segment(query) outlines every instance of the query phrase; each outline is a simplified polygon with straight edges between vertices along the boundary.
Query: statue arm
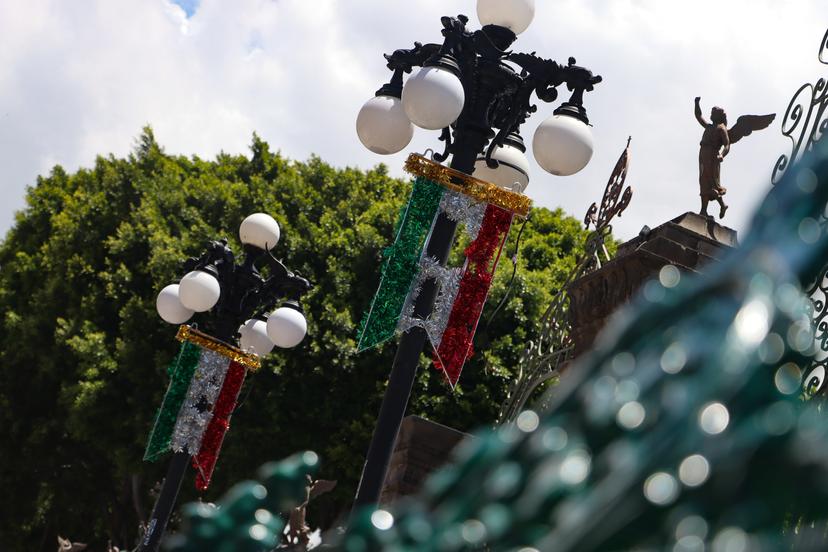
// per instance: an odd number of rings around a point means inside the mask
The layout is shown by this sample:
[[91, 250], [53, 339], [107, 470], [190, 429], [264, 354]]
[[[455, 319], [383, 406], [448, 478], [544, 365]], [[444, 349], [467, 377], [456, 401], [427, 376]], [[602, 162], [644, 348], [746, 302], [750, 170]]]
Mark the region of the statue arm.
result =
[[729, 154], [730, 148], [730, 144], [731, 144], [729, 136], [727, 129], [721, 125], [720, 130], [722, 145], [721, 156], [723, 158]]
[[700, 104], [700, 97], [695, 97], [695, 116], [697, 120], [702, 127], [707, 128], [709, 124], [702, 115]]

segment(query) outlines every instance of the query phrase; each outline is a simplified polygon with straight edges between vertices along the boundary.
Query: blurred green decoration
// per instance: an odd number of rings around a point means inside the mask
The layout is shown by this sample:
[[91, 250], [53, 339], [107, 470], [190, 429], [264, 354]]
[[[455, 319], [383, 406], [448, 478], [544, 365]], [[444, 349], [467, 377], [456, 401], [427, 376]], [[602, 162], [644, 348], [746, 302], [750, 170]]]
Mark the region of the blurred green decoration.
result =
[[[390, 511], [367, 509], [357, 514], [342, 537], [332, 535], [333, 549], [349, 552], [494, 550], [576, 552], [645, 550], [736, 552], [825, 550], [828, 506], [828, 424], [822, 399], [801, 400], [802, 374], [817, 354], [809, 297], [803, 291], [828, 265], [828, 235], [824, 218], [828, 204], [828, 140], [824, 140], [770, 192], [758, 210], [741, 245], [703, 275], [686, 275], [677, 284], [636, 300], [617, 315], [589, 353], [572, 365], [547, 414], [524, 410], [513, 423], [480, 434], [462, 444], [454, 463], [433, 476], [419, 496], [394, 503]], [[226, 498], [228, 511], [250, 498]], [[267, 500], [291, 496], [285, 492]]]
[[[88, 543], [91, 550], [103, 549], [109, 539], [122, 549], [134, 545], [153, 503], [152, 489], [163, 476], [163, 467], [141, 463], [143, 447], [168, 377], [165, 370], [178, 349], [168, 326], [159, 322], [155, 309], [157, 291], [180, 276], [180, 260], [201, 252], [206, 239], [224, 235], [238, 249], [237, 222], [251, 212], [264, 211], [277, 218], [284, 231], [283, 252], [295, 269], [318, 284], [306, 298], [306, 311], [313, 334], [300, 348], [269, 356], [252, 387], [244, 389], [210, 490], [200, 495], [188, 485], [182, 489], [181, 501], [214, 500], [234, 482], [248, 477], [264, 460], [284, 457], [298, 450], [315, 450], [326, 459], [320, 477], [340, 482], [336, 489], [310, 508], [309, 525], [328, 527], [351, 503], [393, 355], [393, 347], [379, 347], [356, 355], [356, 327], [376, 288], [378, 261], [410, 189], [409, 181], [391, 178], [383, 165], [369, 171], [332, 167], [317, 157], [301, 162], [287, 160], [254, 135], [248, 155], [222, 153], [212, 160], [164, 153], [149, 129], [144, 130], [130, 156], [99, 156], [91, 167], [69, 172], [58, 166], [27, 189], [27, 205], [0, 244], [0, 487], [13, 500], [0, 501], [0, 534], [8, 550], [52, 551], [57, 534]], [[563, 212], [536, 208], [524, 233], [513, 293], [488, 328], [479, 332], [463, 380], [454, 395], [446, 393], [443, 377], [424, 360], [409, 412], [464, 430], [494, 422], [523, 343], [534, 336], [536, 320], [582, 252], [587, 232]], [[504, 261], [497, 272], [491, 296], [493, 306], [504, 296], [512, 268]], [[508, 242], [505, 254], [514, 252], [514, 241]], [[464, 243], [452, 255], [459, 260]]]
[[307, 501], [309, 481], [318, 469], [318, 456], [312, 452], [304, 452], [282, 461], [265, 464], [257, 472], [260, 481], [245, 481], [236, 485], [215, 504], [195, 503], [186, 505], [183, 513], [185, 534], [169, 537], [165, 543], [165, 549], [177, 552], [252, 552], [272, 550], [281, 544], [285, 523], [279, 512], [285, 512]]

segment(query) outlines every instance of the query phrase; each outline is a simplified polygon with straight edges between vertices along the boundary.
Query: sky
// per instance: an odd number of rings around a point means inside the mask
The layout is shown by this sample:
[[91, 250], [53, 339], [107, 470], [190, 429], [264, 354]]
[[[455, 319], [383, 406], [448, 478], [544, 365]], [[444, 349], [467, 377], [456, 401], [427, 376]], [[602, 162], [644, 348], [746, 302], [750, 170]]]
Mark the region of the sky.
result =
[[[304, 160], [314, 153], [334, 165], [368, 168], [383, 162], [399, 177], [406, 152], [440, 148], [437, 132], [418, 129], [409, 148], [393, 156], [379, 156], [364, 149], [356, 137], [355, 120], [360, 107], [390, 76], [381, 54], [422, 42], [440, 42], [440, 16], [466, 14], [477, 29], [476, 3], [471, 0], [176, 0], [0, 0], [0, 237], [13, 225], [14, 213], [24, 207], [25, 190], [58, 164], [71, 171], [92, 166], [97, 155], [127, 156], [147, 123], [168, 153], [213, 158], [219, 151], [248, 154], [253, 131], [290, 159]], [[584, 170], [572, 177], [555, 177], [542, 171], [527, 151], [533, 171], [527, 192], [538, 206], [561, 208], [581, 219], [592, 201], [599, 201], [616, 160], [632, 135], [629, 183], [635, 190], [631, 205], [613, 227], [622, 240], [635, 236], [644, 224], [653, 227], [690, 210], [698, 210], [697, 155], [701, 130], [693, 116], [693, 98], [700, 95], [706, 116], [713, 105], [724, 106], [732, 124], [740, 114], [779, 113], [772, 126], [737, 143], [723, 165], [722, 178], [731, 207], [724, 222], [742, 232], [754, 207], [768, 190], [771, 171], [780, 154], [790, 151], [790, 143], [779, 130], [790, 99], [801, 84], [828, 76], [828, 68], [817, 60], [818, 45], [828, 26], [824, 0], [702, 0], [692, 2], [655, 0], [537, 0], [536, 17], [512, 48], [565, 63], [569, 55], [605, 79], [585, 99], [595, 141], [595, 156]], [[528, 144], [536, 128], [558, 105], [538, 102], [538, 110], [522, 128]]]

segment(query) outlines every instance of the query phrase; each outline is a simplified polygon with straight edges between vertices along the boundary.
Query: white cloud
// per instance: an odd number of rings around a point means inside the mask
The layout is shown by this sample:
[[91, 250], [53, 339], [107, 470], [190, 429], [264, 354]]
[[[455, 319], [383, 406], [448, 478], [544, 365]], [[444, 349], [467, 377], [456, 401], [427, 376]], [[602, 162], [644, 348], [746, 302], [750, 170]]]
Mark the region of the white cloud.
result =
[[[382, 158], [363, 150], [355, 135], [354, 120], [361, 105], [389, 77], [381, 54], [422, 42], [439, 42], [440, 15], [466, 13], [477, 25], [473, 0], [422, 0], [417, 3], [373, 0], [239, 0], [232, 3], [204, 0], [190, 19], [180, 7], [164, 0], [78, 1], [6, 0], [0, 4], [0, 192], [5, 201], [0, 212], [0, 233], [11, 225], [13, 211], [23, 207], [24, 188], [57, 162], [70, 170], [93, 163], [95, 154], [127, 155], [141, 127], [149, 122], [168, 152], [211, 157], [219, 151], [246, 152], [253, 130], [290, 157], [302, 160], [314, 152], [333, 164], [367, 167], [383, 161], [399, 176], [404, 154]], [[828, 72], [816, 59], [816, 48], [828, 22], [817, 1], [737, 0], [684, 3], [649, 0], [539, 0], [536, 19], [514, 47], [563, 61], [571, 55], [603, 76], [605, 81], [586, 97], [597, 149], [591, 164], [580, 174], [564, 180], [544, 174], [534, 163], [529, 193], [541, 206], [561, 206], [579, 218], [599, 196], [628, 135], [633, 135], [630, 183], [636, 189], [632, 205], [616, 225], [616, 233], [629, 238], [644, 224], [654, 226], [698, 205], [697, 150], [701, 130], [692, 116], [692, 97], [702, 95], [705, 111], [715, 104], [725, 106], [732, 122], [738, 114], [779, 112], [775, 126], [736, 145], [722, 168], [731, 206], [726, 223], [743, 229], [753, 205], [764, 195], [773, 163], [789, 146], [778, 130], [782, 115], [795, 88]], [[410, 150], [440, 147], [436, 134], [418, 130]], [[529, 143], [535, 126], [555, 108], [543, 103], [522, 132]]]

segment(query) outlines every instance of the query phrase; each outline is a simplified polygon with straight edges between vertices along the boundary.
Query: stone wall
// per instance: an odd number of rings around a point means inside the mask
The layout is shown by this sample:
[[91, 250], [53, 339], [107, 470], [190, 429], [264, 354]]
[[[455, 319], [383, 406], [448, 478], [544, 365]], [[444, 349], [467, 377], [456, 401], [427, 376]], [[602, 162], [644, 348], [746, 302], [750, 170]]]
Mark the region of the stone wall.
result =
[[737, 245], [736, 231], [719, 224], [712, 219], [693, 213], [686, 213], [651, 230], [645, 228], [639, 236], [619, 246], [616, 256], [601, 268], [573, 282], [569, 287], [570, 303], [569, 318], [576, 357], [590, 348], [595, 337], [615, 311], [630, 300], [644, 283], [657, 276], [664, 266], [673, 265], [683, 272], [701, 272], [707, 264], [721, 257], [724, 251]]

